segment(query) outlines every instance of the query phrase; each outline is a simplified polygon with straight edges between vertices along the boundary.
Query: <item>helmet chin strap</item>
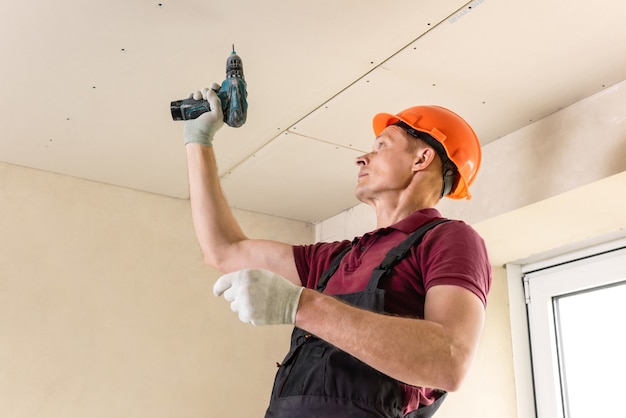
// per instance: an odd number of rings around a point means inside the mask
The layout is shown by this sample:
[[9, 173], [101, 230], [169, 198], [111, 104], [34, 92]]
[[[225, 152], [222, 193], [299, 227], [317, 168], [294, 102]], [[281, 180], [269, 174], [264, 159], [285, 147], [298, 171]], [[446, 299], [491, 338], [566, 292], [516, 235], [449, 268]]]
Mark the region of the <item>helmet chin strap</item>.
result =
[[440, 198], [447, 195], [452, 191], [458, 180], [457, 170], [455, 165], [448, 157], [442, 144], [427, 133], [413, 129], [411, 126], [401, 121], [392, 124], [403, 129], [410, 135], [425, 142], [432, 147], [440, 158], [442, 165], [442, 176], [443, 184]]
[[448, 160], [443, 163], [443, 183], [441, 197], [445, 196], [451, 192], [458, 178], [454, 164], [449, 160]]

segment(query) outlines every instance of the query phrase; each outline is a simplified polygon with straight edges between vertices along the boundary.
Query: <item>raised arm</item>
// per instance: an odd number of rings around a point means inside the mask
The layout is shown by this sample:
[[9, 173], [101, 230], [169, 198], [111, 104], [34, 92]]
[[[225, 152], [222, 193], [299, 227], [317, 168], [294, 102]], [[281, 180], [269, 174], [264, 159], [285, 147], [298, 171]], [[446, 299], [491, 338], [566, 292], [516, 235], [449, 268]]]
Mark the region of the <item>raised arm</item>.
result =
[[212, 111], [202, 114], [199, 118], [185, 122], [184, 135], [187, 156], [191, 206], [194, 227], [206, 264], [223, 272], [229, 272], [246, 268], [260, 268], [274, 271], [299, 285], [300, 281], [297, 274], [291, 245], [279, 242], [266, 240], [251, 240], [244, 233], [233, 215], [221, 188], [212, 141], [215, 134], [223, 125], [223, 116], [219, 99], [213, 90], [204, 89], [193, 94], [196, 99], [204, 98], [209, 101]]

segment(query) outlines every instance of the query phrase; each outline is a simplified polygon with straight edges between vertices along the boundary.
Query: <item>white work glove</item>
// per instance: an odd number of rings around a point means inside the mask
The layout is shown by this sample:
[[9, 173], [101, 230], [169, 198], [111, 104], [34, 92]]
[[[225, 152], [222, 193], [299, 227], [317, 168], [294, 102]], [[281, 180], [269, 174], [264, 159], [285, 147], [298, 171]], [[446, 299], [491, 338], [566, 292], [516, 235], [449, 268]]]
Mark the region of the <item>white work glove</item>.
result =
[[208, 101], [211, 110], [202, 114], [197, 119], [186, 120], [184, 123], [184, 139], [185, 145], [189, 143], [195, 143], [207, 146], [212, 146], [212, 142], [215, 134], [224, 124], [224, 118], [220, 100], [216, 93], [220, 87], [218, 83], [213, 83], [210, 89], [204, 88], [189, 95], [189, 97], [197, 100], [204, 99]]
[[267, 270], [255, 269], [251, 270], [241, 270], [221, 276], [214, 285], [213, 291], [215, 296], [223, 295], [226, 300], [230, 302], [232, 311], [238, 313], [239, 318], [242, 322], [258, 325], [294, 324], [300, 296], [304, 288], [293, 284], [283, 277]]

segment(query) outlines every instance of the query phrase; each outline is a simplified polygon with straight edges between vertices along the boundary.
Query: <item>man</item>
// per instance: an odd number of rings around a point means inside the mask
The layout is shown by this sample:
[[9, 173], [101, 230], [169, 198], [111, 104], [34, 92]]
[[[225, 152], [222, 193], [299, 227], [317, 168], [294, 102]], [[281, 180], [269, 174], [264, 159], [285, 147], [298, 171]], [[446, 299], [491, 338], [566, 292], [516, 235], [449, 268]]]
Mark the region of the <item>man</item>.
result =
[[[435, 226], [433, 222], [444, 220], [434, 207], [443, 195], [454, 198], [469, 198], [469, 188], [479, 168], [481, 155], [478, 139], [467, 123], [452, 111], [434, 106], [417, 106], [394, 115], [380, 114], [374, 118], [375, 141], [372, 151], [356, 159], [359, 170], [355, 196], [376, 210], [377, 229], [352, 241], [297, 246], [266, 240], [248, 239], [236, 222], [221, 190], [212, 145], [213, 137], [224, 121], [216, 92], [206, 88], [191, 95], [196, 99], [205, 98], [213, 110], [185, 123], [184, 136], [188, 161], [193, 222], [207, 264], [225, 273], [214, 285], [214, 294], [224, 296], [242, 321], [255, 324], [295, 324], [291, 350], [279, 368], [266, 417], [431, 417], [448, 391], [458, 390], [474, 358], [482, 331], [485, 306], [491, 280], [491, 271], [483, 241], [472, 228], [460, 221], [448, 221]], [[388, 252], [425, 224], [433, 228], [409, 248], [395, 266], [377, 270]]]

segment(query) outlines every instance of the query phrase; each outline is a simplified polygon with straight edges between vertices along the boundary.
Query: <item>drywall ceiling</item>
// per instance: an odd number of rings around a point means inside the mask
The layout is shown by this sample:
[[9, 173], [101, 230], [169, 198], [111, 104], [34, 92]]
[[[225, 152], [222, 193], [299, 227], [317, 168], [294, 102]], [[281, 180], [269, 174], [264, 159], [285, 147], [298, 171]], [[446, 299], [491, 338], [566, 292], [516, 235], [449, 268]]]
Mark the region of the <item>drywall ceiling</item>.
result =
[[65, 0], [53, 1], [2, 2], [0, 6], [0, 74], [2, 81], [0, 161], [178, 198], [188, 198], [185, 155], [182, 140], [182, 123], [170, 120], [169, 102], [224, 78], [225, 62], [233, 45], [243, 61], [248, 88], [248, 121], [242, 128], [222, 128], [215, 144], [224, 189], [233, 207], [309, 222], [320, 221], [358, 203], [353, 196], [356, 174], [354, 158], [371, 148], [371, 117], [379, 111], [396, 112], [415, 104], [438, 104], [455, 110], [473, 125], [484, 145], [626, 78], [626, 29], [623, 24], [626, 8], [624, 1], [480, 0], [298, 1], [294, 0], [230, 1]]

